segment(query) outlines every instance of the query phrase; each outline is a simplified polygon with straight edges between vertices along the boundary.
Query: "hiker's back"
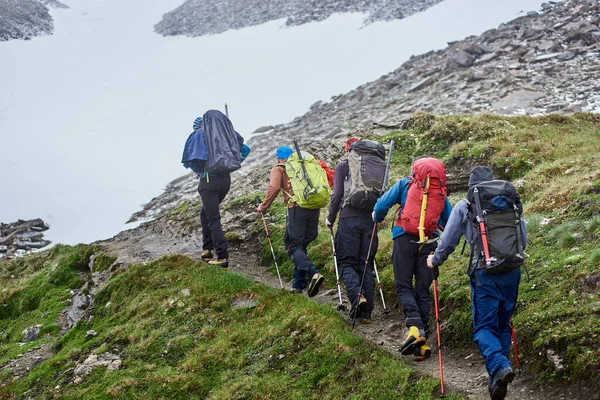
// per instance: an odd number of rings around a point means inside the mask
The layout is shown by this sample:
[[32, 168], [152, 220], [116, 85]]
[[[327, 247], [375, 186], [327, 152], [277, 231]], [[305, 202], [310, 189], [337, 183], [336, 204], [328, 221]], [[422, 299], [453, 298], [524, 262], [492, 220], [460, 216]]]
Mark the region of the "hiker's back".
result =
[[447, 195], [446, 178], [445, 168], [442, 162], [434, 158], [422, 158], [417, 160], [413, 163], [411, 179], [409, 186], [405, 203], [401, 210], [396, 224], [403, 229], [405, 233], [412, 235], [419, 235], [423, 231], [426, 237], [430, 237], [438, 228], [438, 222], [444, 209]]
[[206, 163], [206, 168], [209, 173], [218, 174], [226, 174], [235, 171], [241, 167], [241, 148], [243, 143], [243, 139], [235, 130], [230, 120], [224, 114], [217, 110], [209, 110], [204, 114], [202, 124], [205, 139], [208, 152], [208, 159]]
[[[329, 185], [326, 173], [313, 155], [302, 151], [302, 161], [295, 151], [285, 162], [286, 173], [293, 190], [293, 194], [290, 200], [303, 208], [312, 209], [316, 209], [324, 207], [328, 204], [331, 189]], [[305, 177], [304, 168], [306, 169], [306, 175]]]
[[509, 272], [522, 266], [524, 262], [524, 255], [523, 246], [524, 242], [521, 219], [523, 210], [521, 200], [514, 187], [510, 182], [502, 180], [493, 180], [479, 183], [470, 188], [467, 195], [467, 215], [474, 237], [474, 250], [472, 248], [471, 269], [482, 269], [491, 274], [499, 274]]
[[344, 181], [344, 186], [343, 207], [350, 207], [360, 210], [365, 210], [371, 212], [381, 193], [386, 169], [385, 156], [385, 148], [379, 143], [368, 140], [360, 140], [353, 143], [349, 146], [349, 152], [347, 156], [349, 174]]

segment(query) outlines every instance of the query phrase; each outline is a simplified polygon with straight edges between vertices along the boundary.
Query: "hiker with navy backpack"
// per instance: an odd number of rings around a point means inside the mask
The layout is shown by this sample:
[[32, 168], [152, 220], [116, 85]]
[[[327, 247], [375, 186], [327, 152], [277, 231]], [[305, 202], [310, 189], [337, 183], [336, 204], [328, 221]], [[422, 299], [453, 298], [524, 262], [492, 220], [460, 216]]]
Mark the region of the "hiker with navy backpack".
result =
[[278, 148], [276, 154], [277, 163], [270, 171], [270, 182], [263, 202], [255, 210], [260, 213], [266, 212], [281, 191], [287, 206], [286, 227], [284, 242], [288, 255], [294, 265], [292, 292], [301, 294], [306, 287], [309, 298], [315, 296], [324, 280], [323, 276], [309, 258], [307, 254], [307, 246], [317, 238], [320, 209], [326, 205], [331, 192], [327, 179], [327, 175], [316, 159], [309, 153], [301, 152], [295, 140], [296, 152], [285, 146]]
[[378, 200], [374, 208], [373, 219], [376, 223], [383, 221], [391, 207], [396, 204], [400, 205], [396, 214], [396, 222], [392, 229], [394, 242], [392, 263], [394, 270], [396, 294], [405, 315], [405, 324], [409, 330], [407, 338], [401, 345], [400, 350], [403, 355], [412, 355], [415, 361], [422, 361], [431, 356], [431, 350], [427, 342], [429, 331], [429, 316], [431, 308], [431, 298], [430, 287], [435, 277], [433, 272], [427, 266], [427, 256], [435, 250], [439, 236], [438, 228], [446, 225], [452, 208], [447, 196], [445, 167], [442, 162], [434, 158], [420, 158], [413, 163], [411, 175], [400, 180]]
[[428, 258], [428, 267], [434, 269], [443, 264], [459, 243], [462, 235], [469, 244], [471, 251], [468, 271], [472, 296], [473, 330], [473, 339], [485, 359], [489, 380], [489, 389], [492, 400], [500, 400], [505, 398], [508, 384], [512, 382], [515, 376], [509, 356], [511, 341], [511, 319], [516, 304], [521, 274], [520, 268], [524, 263], [524, 249], [527, 243], [527, 237], [520, 198], [512, 184], [502, 180], [494, 180], [492, 168], [480, 166], [474, 168], [470, 174], [467, 198], [458, 202], [453, 209], [439, 246]]
[[374, 305], [375, 282], [373, 274], [374, 260], [378, 245], [377, 232], [371, 217], [375, 203], [380, 195], [386, 170], [385, 150], [382, 144], [373, 141], [350, 138], [345, 145], [346, 154], [335, 168], [333, 191], [331, 196], [329, 212], [325, 224], [331, 231], [339, 211], [339, 221], [335, 239], [335, 253], [341, 276], [351, 303], [350, 316], [354, 319], [359, 318], [363, 324], [371, 324], [371, 316]]
[[201, 254], [202, 259], [212, 265], [227, 269], [229, 264], [228, 259], [228, 245], [222, 227], [219, 206], [229, 191], [231, 184], [230, 173], [240, 168], [243, 161], [250, 152], [250, 148], [245, 144], [242, 136], [236, 132], [229, 118], [217, 110], [209, 110], [201, 117], [196, 118], [193, 127], [194, 131], [187, 139], [183, 154], [182, 161], [185, 167], [193, 170], [198, 176], [200, 180], [198, 189], [202, 202], [202, 206], [200, 214], [203, 240], [203, 250]]

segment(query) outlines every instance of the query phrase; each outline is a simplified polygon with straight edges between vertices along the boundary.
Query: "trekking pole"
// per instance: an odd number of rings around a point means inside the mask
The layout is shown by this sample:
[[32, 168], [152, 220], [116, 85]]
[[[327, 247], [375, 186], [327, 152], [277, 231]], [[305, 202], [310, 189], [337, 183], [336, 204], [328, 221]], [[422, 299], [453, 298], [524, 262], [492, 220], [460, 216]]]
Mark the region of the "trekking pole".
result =
[[509, 321], [510, 326], [511, 330], [511, 336], [513, 344], [513, 347], [515, 355], [515, 361], [517, 369], [517, 371], [520, 375], [521, 371], [521, 368], [518, 349], [516, 338], [516, 332], [514, 328], [512, 316]]
[[336, 281], [338, 292], [339, 299], [339, 303], [337, 307], [337, 311], [341, 311], [346, 309], [346, 306], [343, 304], [341, 292], [341, 286], [339, 274], [338, 270], [337, 255], [333, 233], [333, 228], [334, 227], [330, 226], [330, 236], [332, 244], [333, 253], [334, 261], [336, 276]]
[[[299, 158], [303, 174], [303, 176], [306, 181], [308, 186], [305, 188], [304, 192], [304, 196], [305, 200], [308, 200], [308, 196], [311, 192], [315, 192], [316, 189], [311, 181], [309, 176], [305, 165], [305, 161], [303, 157], [298, 144], [295, 138], [293, 138], [293, 142], [294, 146]], [[308, 189], [310, 186], [310, 190]]]
[[[367, 270], [373, 242], [377, 227], [377, 223], [374, 223], [371, 237], [366, 260], [365, 261], [365, 268], [362, 275], [361, 282], [359, 290], [358, 297], [362, 297], [364, 295], [362, 293], [365, 276]], [[392, 138], [390, 145], [386, 164], [386, 168], [383, 180], [382, 185], [380, 196], [387, 190], [388, 181], [389, 177], [389, 171], [391, 163], [391, 158], [393, 150], [394, 145], [394, 141]], [[352, 323], [352, 328], [354, 328], [356, 319], [356, 311], [353, 316]], [[383, 300], [383, 293], [380, 284], [379, 286], [380, 292]], [[376, 268], [375, 269], [376, 275], [379, 282], [379, 277]], [[384, 313], [386, 313], [386, 307], [384, 301]], [[375, 260], [374, 265], [375, 267]]]
[[444, 387], [443, 368], [442, 346], [441, 343], [441, 331], [439, 313], [438, 289], [437, 285], [437, 281], [439, 276], [439, 272], [438, 268], [435, 268], [435, 279], [433, 280], [434, 292], [434, 301], [435, 311], [436, 325], [437, 335], [438, 349], [439, 367], [440, 373], [441, 397], [445, 397]]
[[[265, 217], [263, 212], [260, 212], [268, 241], [270, 246], [271, 251], [275, 265], [278, 276], [282, 290], [284, 288], [277, 262], [276, 257], [274, 253], [274, 249], [271, 241], [270, 232], [269, 232]], [[255, 206], [258, 207], [258, 206], [261, 202], [261, 200], [259, 196], [257, 196], [254, 201]]]
[[482, 211], [481, 202], [478, 189], [476, 186], [473, 191], [476, 203], [477, 221], [479, 224], [480, 232], [483, 246], [485, 262], [488, 267], [491, 265], [491, 257], [490, 255], [486, 229]]
[[227, 117], [228, 118], [229, 118], [228, 105], [226, 102], [224, 106], [225, 108], [225, 113]]
[[381, 280], [380, 280], [375, 260], [373, 260], [374, 269], [378, 285], [378, 287], [380, 294], [384, 310], [384, 314], [388, 314], [390, 312], [386, 305], [382, 289]]
[[[358, 295], [359, 298], [364, 296], [362, 292], [364, 281], [368, 267], [370, 257], [375, 234], [376, 232], [377, 225], [378, 224], [374, 223], [369, 246], [367, 255], [362, 276], [361, 283]], [[357, 310], [359, 302], [354, 310], [354, 313], [352, 317], [352, 330], [355, 326], [356, 318], [358, 313]]]

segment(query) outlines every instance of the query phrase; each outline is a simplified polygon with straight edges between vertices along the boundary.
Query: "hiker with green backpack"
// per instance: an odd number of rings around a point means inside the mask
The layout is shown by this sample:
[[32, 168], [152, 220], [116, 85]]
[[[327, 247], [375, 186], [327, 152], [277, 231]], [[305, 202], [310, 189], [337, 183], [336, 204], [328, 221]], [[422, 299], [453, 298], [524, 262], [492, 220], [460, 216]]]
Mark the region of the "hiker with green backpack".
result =
[[396, 214], [396, 222], [392, 229], [394, 243], [392, 260], [395, 279], [396, 296], [402, 305], [405, 316], [405, 324], [409, 330], [407, 338], [401, 345], [400, 350], [403, 355], [412, 355], [415, 361], [422, 361], [431, 356], [431, 350], [427, 342], [429, 331], [429, 318], [431, 307], [431, 299], [430, 286], [435, 278], [433, 272], [427, 266], [427, 256], [435, 250], [439, 236], [438, 228], [445, 226], [452, 208], [447, 197], [445, 168], [442, 162], [434, 158], [419, 158], [413, 163], [411, 176], [401, 179], [378, 200], [374, 208], [373, 219], [376, 223], [383, 221], [393, 204], [400, 204]]
[[489, 380], [489, 392], [492, 400], [501, 400], [505, 398], [508, 384], [512, 382], [515, 376], [509, 357], [511, 341], [511, 319], [516, 304], [521, 273], [520, 268], [524, 263], [524, 249], [527, 243], [527, 235], [522, 213], [521, 200], [514, 187], [509, 181], [494, 180], [492, 168], [479, 166], [472, 169], [469, 180], [467, 198], [458, 202], [453, 209], [439, 246], [427, 261], [429, 268], [434, 269], [443, 264], [459, 243], [462, 235], [469, 244], [471, 249], [468, 272], [470, 279], [473, 320], [473, 339], [485, 359]]
[[374, 307], [375, 280], [373, 275], [374, 260], [378, 245], [377, 232], [371, 217], [374, 206], [381, 193], [386, 170], [385, 150], [382, 144], [373, 141], [351, 138], [346, 143], [345, 148], [346, 154], [335, 168], [333, 192], [331, 196], [329, 212], [325, 224], [331, 231], [339, 211], [339, 221], [335, 239], [336, 255], [341, 277], [351, 303], [350, 316], [353, 320], [360, 319], [363, 324], [370, 324], [372, 311]]
[[294, 265], [292, 292], [301, 293], [306, 287], [309, 298], [315, 296], [324, 280], [323, 276], [309, 258], [307, 254], [307, 246], [317, 238], [320, 209], [327, 205], [331, 191], [327, 179], [327, 175], [316, 159], [309, 153], [301, 152], [295, 140], [296, 152], [285, 146], [277, 149], [276, 154], [277, 163], [272, 169], [270, 175], [270, 182], [263, 203], [258, 206], [256, 210], [260, 213], [266, 212], [279, 193], [283, 192], [284, 202], [287, 206], [286, 228], [284, 243], [288, 254]]

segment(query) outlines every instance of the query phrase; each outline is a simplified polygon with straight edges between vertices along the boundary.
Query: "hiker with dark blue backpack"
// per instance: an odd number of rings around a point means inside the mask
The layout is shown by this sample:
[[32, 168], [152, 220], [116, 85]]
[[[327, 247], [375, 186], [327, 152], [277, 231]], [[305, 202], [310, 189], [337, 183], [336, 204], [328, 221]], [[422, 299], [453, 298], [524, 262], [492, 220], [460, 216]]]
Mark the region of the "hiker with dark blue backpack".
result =
[[242, 136], [235, 131], [229, 118], [217, 110], [209, 110], [201, 117], [196, 118], [193, 127], [194, 131], [187, 139], [182, 159], [184, 166], [193, 170], [200, 179], [198, 190], [202, 201], [202, 206], [200, 215], [202, 228], [203, 244], [202, 259], [212, 265], [227, 269], [229, 264], [228, 259], [228, 245], [222, 227], [219, 206], [229, 191], [231, 184], [230, 173], [240, 168], [241, 164], [250, 152], [250, 148], [245, 144]]
[[524, 249], [527, 243], [527, 237], [520, 198], [513, 185], [505, 181], [493, 180], [493, 171], [490, 167], [478, 166], [473, 169], [470, 175], [468, 197], [460, 201], [454, 206], [439, 245], [433, 254], [428, 257], [428, 267], [434, 269], [443, 264], [459, 243], [462, 235], [469, 244], [471, 249], [469, 269], [472, 302], [473, 324], [473, 339], [485, 359], [487, 371], [489, 375], [489, 392], [492, 400], [501, 400], [505, 398], [508, 384], [512, 382], [515, 376], [509, 356], [511, 341], [511, 328], [510, 321], [516, 304], [521, 273], [519, 268], [524, 262]]

